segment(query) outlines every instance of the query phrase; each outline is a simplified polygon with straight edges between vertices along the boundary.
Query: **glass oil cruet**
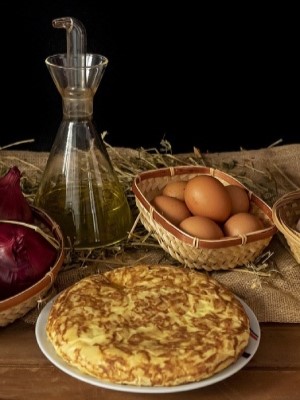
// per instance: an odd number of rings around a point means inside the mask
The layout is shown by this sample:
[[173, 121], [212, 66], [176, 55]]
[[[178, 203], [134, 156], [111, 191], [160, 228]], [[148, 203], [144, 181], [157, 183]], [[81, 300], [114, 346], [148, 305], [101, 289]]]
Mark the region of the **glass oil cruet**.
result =
[[100, 54], [92, 54], [86, 53], [86, 33], [85, 28], [79, 20], [69, 17], [64, 17], [52, 20], [53, 27], [66, 29], [67, 43], [67, 53], [49, 56], [45, 61], [51, 76], [58, 90], [62, 97], [63, 117], [50, 152], [43, 175], [34, 200], [35, 205], [43, 209], [60, 225], [65, 237], [66, 248], [81, 249], [91, 249], [111, 245], [119, 242], [127, 236], [132, 224], [132, 214], [124, 190], [115, 172], [102, 138], [97, 132], [93, 120], [93, 99], [109, 60]]

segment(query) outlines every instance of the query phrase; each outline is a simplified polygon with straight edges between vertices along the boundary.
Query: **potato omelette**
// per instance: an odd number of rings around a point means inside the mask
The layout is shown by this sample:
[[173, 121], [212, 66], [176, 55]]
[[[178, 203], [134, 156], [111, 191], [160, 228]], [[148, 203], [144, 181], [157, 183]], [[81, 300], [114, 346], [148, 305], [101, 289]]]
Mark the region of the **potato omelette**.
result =
[[168, 265], [136, 265], [117, 268], [104, 273], [95, 274], [82, 279], [60, 293], [55, 300], [50, 310], [46, 326], [47, 335], [57, 354], [68, 364], [89, 375], [114, 384], [126, 384], [142, 386], [172, 386], [200, 381], [213, 375], [235, 362], [241, 355], [248, 344], [250, 336], [250, 322], [242, 304], [233, 293], [207, 274], [187, 268]]

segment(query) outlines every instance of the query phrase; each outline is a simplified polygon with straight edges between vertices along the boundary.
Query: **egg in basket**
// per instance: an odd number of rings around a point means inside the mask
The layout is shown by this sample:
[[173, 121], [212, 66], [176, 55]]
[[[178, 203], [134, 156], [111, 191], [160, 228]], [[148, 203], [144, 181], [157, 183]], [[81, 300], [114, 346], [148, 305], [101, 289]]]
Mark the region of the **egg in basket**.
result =
[[[159, 242], [160, 246], [174, 258], [184, 265], [197, 269], [211, 270], [227, 270], [254, 261], [263, 251], [267, 247], [277, 230], [272, 218], [272, 209], [260, 198], [248, 189], [239, 181], [225, 172], [213, 168], [198, 166], [178, 166], [147, 171], [140, 173], [133, 181], [132, 188], [139, 213], [140, 220], [148, 232]], [[248, 199], [248, 210], [243, 209]], [[241, 208], [236, 210], [234, 204]]]

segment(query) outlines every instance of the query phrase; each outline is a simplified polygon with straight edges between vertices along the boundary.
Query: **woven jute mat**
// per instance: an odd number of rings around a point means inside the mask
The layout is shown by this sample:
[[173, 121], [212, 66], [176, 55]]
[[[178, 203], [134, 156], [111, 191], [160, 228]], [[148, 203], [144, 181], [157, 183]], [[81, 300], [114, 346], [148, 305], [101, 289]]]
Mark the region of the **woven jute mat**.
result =
[[[268, 261], [268, 267], [260, 272], [242, 268], [235, 268], [231, 270], [212, 272], [213, 277], [229, 288], [237, 295], [241, 297], [252, 309], [260, 322], [300, 323], [300, 266], [295, 259], [282, 235], [278, 232], [272, 239], [267, 249], [271, 255]], [[200, 164], [204, 164], [233, 173], [235, 177], [239, 178], [265, 200], [271, 206], [280, 197], [287, 192], [300, 188], [300, 144], [273, 147], [256, 150], [205, 154], [198, 155]], [[101, 258], [91, 263], [66, 264], [59, 273], [57, 279], [48, 296], [41, 302], [41, 306], [57, 293], [88, 275], [124, 265], [133, 265], [138, 263], [157, 264], [171, 264], [178, 265], [162, 248], [146, 249], [128, 249], [118, 255], [102, 254]], [[38, 184], [47, 161], [49, 154], [40, 152], [14, 151], [2, 150], [0, 154], [0, 165], [10, 166], [17, 165], [23, 173]], [[113, 163], [124, 158], [135, 163], [141, 156], [141, 151], [132, 149], [119, 148], [108, 150]], [[41, 308], [39, 305], [22, 319], [29, 323], [34, 323]], [[188, 154], [176, 155], [176, 160], [182, 160], [184, 164], [195, 162], [195, 153]]]

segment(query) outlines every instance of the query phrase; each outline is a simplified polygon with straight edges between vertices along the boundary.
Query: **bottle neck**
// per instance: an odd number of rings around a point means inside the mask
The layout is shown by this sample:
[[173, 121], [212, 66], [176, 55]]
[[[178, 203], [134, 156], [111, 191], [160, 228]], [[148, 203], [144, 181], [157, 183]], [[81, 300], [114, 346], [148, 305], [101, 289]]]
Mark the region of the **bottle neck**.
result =
[[65, 118], [92, 118], [93, 112], [93, 92], [89, 89], [83, 88], [68, 88], [62, 91], [63, 108], [63, 114]]
[[85, 118], [89, 119], [92, 118], [93, 112], [93, 98], [75, 99], [71, 98], [63, 97], [63, 114], [65, 118]]

